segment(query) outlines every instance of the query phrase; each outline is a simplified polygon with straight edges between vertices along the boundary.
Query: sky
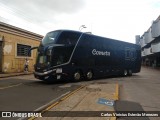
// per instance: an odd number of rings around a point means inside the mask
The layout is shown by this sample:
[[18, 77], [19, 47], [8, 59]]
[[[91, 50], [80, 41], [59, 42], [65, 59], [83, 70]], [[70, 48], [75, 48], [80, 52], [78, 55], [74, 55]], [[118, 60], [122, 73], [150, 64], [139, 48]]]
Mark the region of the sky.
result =
[[[92, 32], [92, 34], [115, 39], [132, 43], [135, 43], [135, 35], [143, 35], [148, 29], [152, 24], [153, 20], [157, 19], [160, 14], [160, 0], [29, 0], [25, 1], [21, 0], [0, 0], [0, 21], [21, 28], [44, 36], [47, 32], [59, 29], [80, 30], [84, 32]], [[81, 28], [82, 24], [86, 26], [86, 28]]]

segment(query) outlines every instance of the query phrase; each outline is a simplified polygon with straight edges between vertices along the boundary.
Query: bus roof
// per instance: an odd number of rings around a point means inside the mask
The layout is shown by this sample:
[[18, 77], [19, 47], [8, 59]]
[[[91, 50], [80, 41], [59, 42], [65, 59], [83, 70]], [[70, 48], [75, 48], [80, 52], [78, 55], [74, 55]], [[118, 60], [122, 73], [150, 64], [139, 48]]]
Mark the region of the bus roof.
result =
[[[117, 41], [130, 44], [136, 45], [137, 44], [127, 42], [125, 41], [120, 40], [106, 37], [101, 36], [92, 34], [91, 32], [83, 32], [74, 30], [62, 29], [58, 29], [60, 30], [53, 30], [56, 31], [64, 32], [62, 31], [71, 32], [75, 32], [87, 35], [92, 36], [103, 38], [109, 39], [110, 40]], [[54, 31], [51, 31], [48, 33], [52, 32]]]

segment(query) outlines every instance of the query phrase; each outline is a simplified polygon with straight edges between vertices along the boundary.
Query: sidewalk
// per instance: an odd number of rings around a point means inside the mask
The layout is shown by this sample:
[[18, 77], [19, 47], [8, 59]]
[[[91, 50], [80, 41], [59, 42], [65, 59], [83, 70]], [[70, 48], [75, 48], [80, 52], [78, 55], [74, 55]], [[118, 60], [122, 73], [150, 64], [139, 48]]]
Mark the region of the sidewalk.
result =
[[17, 73], [0, 73], [0, 78], [12, 77], [15, 76], [26, 75], [33, 74], [33, 72], [21, 72]]
[[[110, 116], [109, 115], [110, 113], [115, 111], [114, 106], [116, 100], [118, 100], [119, 96], [119, 88], [118, 84], [91, 84], [87, 86], [81, 88], [75, 92], [70, 93], [62, 98], [57, 102], [49, 106], [42, 111], [42, 118], [37, 118], [35, 119], [37, 120], [116, 120], [116, 117]], [[31, 118], [28, 120], [32, 120], [36, 118], [32, 118]], [[102, 116], [105, 115], [107, 116]]]

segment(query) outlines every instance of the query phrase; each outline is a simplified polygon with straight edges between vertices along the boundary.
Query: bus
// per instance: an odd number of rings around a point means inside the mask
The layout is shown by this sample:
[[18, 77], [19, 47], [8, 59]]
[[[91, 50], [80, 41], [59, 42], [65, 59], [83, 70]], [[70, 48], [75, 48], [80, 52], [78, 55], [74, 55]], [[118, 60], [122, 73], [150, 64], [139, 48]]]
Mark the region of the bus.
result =
[[141, 47], [138, 45], [117, 40], [98, 36], [88, 33], [78, 31], [68, 30], [57, 30], [49, 32], [45, 35], [40, 44], [38, 48], [36, 63], [34, 67], [35, 69], [34, 76], [39, 79], [46, 81], [51, 80], [51, 81], [63, 79], [69, 79], [77, 81], [83, 80], [81, 79], [89, 80], [100, 77], [104, 77], [113, 75], [117, 75], [130, 76], [134, 73], [140, 72], [141, 66]]

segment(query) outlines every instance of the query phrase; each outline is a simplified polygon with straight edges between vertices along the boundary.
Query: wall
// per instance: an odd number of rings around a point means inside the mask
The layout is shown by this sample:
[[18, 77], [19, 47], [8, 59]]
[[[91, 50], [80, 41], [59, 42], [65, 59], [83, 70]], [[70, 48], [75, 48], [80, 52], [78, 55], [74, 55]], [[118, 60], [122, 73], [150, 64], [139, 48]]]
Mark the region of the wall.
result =
[[[0, 32], [0, 36], [3, 36], [2, 47], [2, 65], [0, 65], [2, 68], [1, 67], [1, 72], [6, 73], [19, 72], [23, 72], [24, 70], [24, 65], [26, 56], [17, 56], [17, 44], [19, 44], [28, 45], [32, 47], [39, 46], [41, 40], [43, 36], [39, 35], [36, 39], [34, 32], [33, 35], [34, 35], [32, 38], [32, 33], [18, 28], [12, 29], [15, 27], [11, 26], [3, 26], [4, 29], [1, 29]], [[34, 70], [34, 66], [36, 58], [36, 50], [33, 50], [31, 54], [31, 57], [29, 57], [29, 71], [32, 72]], [[5, 29], [6, 27], [7, 29], [7, 30]], [[25, 35], [23, 34], [24, 32], [25, 34]], [[28, 33], [29, 37], [27, 35]], [[13, 30], [12, 32], [10, 31]]]
[[140, 38], [139, 35], [136, 35], [136, 43], [141, 46], [142, 52], [142, 61], [144, 65], [147, 65], [155, 67], [160, 67], [160, 16], [155, 20], [154, 20], [152, 24], [147, 31], [145, 31], [143, 35], [142, 34]]

